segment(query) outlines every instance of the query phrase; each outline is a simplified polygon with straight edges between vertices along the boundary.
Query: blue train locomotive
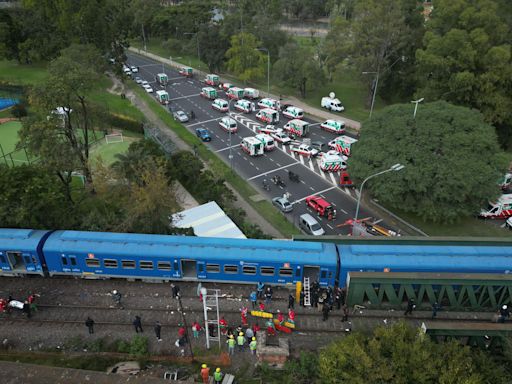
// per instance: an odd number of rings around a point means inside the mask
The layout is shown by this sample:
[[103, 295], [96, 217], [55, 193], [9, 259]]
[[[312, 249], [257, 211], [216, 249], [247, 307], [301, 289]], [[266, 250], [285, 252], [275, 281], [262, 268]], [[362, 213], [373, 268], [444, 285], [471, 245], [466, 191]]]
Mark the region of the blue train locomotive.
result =
[[0, 276], [37, 274], [50, 276], [59, 275], [105, 278], [123, 278], [147, 280], [195, 280], [244, 283], [254, 283], [258, 281], [273, 284], [292, 284], [301, 281], [306, 277], [319, 281], [322, 286], [345, 285], [350, 271], [377, 272], [446, 272], [507, 274], [512, 270], [512, 242], [508, 241], [404, 239], [378, 240], [347, 238], [336, 238], [333, 242], [323, 241], [298, 241], [208, 238], [176, 236], [72, 231], [51, 231], [20, 229], [0, 229]]

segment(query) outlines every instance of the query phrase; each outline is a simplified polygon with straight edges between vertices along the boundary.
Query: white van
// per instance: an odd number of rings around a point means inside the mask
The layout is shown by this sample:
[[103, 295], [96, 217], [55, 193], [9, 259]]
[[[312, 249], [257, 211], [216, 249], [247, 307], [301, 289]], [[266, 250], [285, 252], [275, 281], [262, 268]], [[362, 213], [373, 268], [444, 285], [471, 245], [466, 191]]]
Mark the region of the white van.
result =
[[307, 233], [316, 236], [321, 236], [325, 234], [324, 230], [316, 220], [309, 214], [304, 214], [299, 217], [299, 227]]

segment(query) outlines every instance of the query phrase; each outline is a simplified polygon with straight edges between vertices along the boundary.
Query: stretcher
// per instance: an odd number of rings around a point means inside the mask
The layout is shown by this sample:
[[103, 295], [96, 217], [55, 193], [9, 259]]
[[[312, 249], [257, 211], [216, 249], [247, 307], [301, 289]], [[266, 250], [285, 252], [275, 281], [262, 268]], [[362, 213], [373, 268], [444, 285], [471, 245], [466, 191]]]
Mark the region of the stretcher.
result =
[[273, 314], [268, 312], [260, 311], [251, 311], [251, 315], [257, 317], [268, 318], [272, 318], [273, 316]]
[[[284, 321], [282, 324], [282, 326], [293, 329], [295, 329], [295, 324], [293, 323], [287, 322], [289, 321]], [[277, 329], [277, 325], [279, 325], [279, 321], [276, 319], [273, 320]]]
[[277, 319], [274, 319], [274, 325], [277, 330], [285, 333], [289, 334], [293, 331], [291, 329], [286, 327], [287, 326], [280, 325]]

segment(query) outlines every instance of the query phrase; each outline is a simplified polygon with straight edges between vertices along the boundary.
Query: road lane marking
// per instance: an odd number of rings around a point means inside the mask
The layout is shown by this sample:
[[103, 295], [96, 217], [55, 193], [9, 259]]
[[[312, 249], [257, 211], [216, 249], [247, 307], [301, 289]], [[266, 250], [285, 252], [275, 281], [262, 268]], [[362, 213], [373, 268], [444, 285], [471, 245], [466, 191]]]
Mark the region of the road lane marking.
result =
[[200, 96], [200, 93], [196, 94], [190, 95], [188, 95], [180, 97], [170, 99], [171, 102], [176, 100], [188, 98], [199, 96]]
[[292, 204], [296, 204], [301, 202], [305, 200], [306, 198], [310, 196], [314, 196], [319, 195], [323, 193], [331, 190], [337, 188], [333, 186], [333, 187], [328, 188], [321, 191], [319, 191], [311, 195], [306, 196], [300, 199], [294, 201]]
[[216, 118], [208, 120], [207, 120], [191, 124], [187, 124], [184, 126], [188, 127], [191, 127], [197, 125], [206, 123], [217, 120], [222, 119], [220, 118]]
[[265, 176], [271, 173], [275, 172], [279, 170], [284, 169], [297, 164], [297, 162], [271, 170], [257, 175], [247, 179], [249, 181], [260, 177]]
[[[235, 148], [240, 146], [240, 144], [236, 145], [232, 145], [234, 146], [224, 148], [214, 151], [215, 153], [219, 153], [225, 151], [225, 150], [229, 150], [231, 148]], [[225, 141], [223, 140], [222, 140], [223, 142]]]

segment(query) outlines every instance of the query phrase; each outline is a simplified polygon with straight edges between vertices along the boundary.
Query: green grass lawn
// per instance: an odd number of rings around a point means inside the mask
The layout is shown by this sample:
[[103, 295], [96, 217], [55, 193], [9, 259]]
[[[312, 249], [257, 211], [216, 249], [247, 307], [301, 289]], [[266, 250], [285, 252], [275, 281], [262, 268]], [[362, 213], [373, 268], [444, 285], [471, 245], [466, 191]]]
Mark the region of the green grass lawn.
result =
[[40, 84], [49, 76], [46, 67], [46, 63], [26, 65], [21, 65], [14, 61], [0, 60], [0, 80], [8, 83], [20, 85], [29, 85]]
[[107, 144], [105, 139], [100, 140], [95, 144], [91, 150], [91, 157], [93, 161], [98, 161], [100, 158], [104, 165], [110, 165], [116, 161], [115, 155], [119, 153], [123, 153], [127, 151], [130, 144], [135, 141], [139, 140], [138, 138], [125, 136], [123, 134], [123, 142], [109, 143]]
[[[10, 166], [15, 165], [20, 165], [28, 162], [26, 154], [24, 150], [15, 151], [17, 142], [19, 141], [18, 132], [21, 127], [21, 123], [16, 121], [12, 121], [0, 125], [0, 144], [4, 153], [0, 153], [1, 158], [0, 160], [2, 164], [6, 164]], [[6, 155], [9, 154], [5, 159], [3, 155]]]

